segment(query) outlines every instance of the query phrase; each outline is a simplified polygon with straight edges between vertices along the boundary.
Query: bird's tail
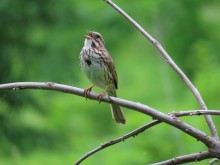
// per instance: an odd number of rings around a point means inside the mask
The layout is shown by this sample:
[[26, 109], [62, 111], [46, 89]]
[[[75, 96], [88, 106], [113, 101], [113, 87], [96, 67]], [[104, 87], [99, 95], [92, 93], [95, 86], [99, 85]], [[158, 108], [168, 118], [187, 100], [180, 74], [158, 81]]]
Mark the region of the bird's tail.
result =
[[[111, 106], [111, 109], [113, 118], [117, 124], [118, 123], [125, 124], [126, 122], [126, 120], [122, 111], [119, 105], [113, 104], [109, 105]], [[116, 90], [114, 89], [115, 90], [111, 90], [107, 91], [108, 95], [111, 96], [117, 97]]]

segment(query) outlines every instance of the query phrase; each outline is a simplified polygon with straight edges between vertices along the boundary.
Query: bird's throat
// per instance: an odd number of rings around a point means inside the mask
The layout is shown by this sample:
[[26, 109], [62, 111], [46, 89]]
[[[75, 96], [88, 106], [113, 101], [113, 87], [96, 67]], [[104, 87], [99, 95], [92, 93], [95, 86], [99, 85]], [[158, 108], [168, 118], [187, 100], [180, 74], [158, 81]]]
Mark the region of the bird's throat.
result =
[[92, 47], [93, 42], [92, 41], [91, 39], [85, 39], [84, 43], [84, 47]]
[[84, 46], [85, 47], [90, 48], [97, 49], [97, 42], [96, 44], [93, 40], [89, 39], [85, 39]]

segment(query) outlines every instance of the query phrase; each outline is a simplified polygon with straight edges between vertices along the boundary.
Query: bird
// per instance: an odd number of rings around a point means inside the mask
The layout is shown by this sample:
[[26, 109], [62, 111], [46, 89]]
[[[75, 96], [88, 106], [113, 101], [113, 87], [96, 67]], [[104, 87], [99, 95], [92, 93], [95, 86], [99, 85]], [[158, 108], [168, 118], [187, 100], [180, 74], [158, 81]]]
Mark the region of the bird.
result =
[[[98, 96], [100, 100], [106, 93], [109, 96], [117, 97], [117, 95], [116, 91], [118, 88], [118, 79], [117, 74], [113, 60], [111, 56], [105, 47], [105, 44], [104, 39], [100, 33], [93, 31], [88, 31], [86, 35], [85, 36], [84, 45], [80, 53], [79, 59], [81, 68], [87, 77], [93, 84], [92, 86], [84, 90], [84, 94], [87, 96], [90, 92], [94, 86], [98, 86], [104, 90], [104, 92]], [[121, 124], [125, 124], [126, 120], [124, 115], [119, 105], [118, 105], [111, 103], [110, 105], [113, 119], [114, 119], [116, 123]]]

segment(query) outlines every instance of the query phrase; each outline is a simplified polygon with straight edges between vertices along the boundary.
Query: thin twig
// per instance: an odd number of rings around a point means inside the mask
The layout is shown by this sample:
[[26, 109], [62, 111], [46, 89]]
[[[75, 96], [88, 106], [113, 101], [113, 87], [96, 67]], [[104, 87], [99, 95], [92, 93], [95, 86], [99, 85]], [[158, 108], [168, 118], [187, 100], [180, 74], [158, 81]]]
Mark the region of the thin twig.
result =
[[[131, 137], [137, 136], [140, 133], [147, 130], [148, 129], [157, 124], [161, 123], [160, 121], [156, 120], [155, 120], [127, 134], [114, 140], [109, 141], [94, 149], [89, 152], [88, 152], [79, 159], [75, 164], [76, 165], [80, 164], [83, 161], [89, 157], [90, 157], [97, 152], [102, 150], [113, 145], [126, 140], [127, 139]], [[189, 110], [191, 111], [187, 111], [173, 112], [169, 114], [169, 115], [177, 117], [187, 116], [198, 115], [210, 114], [213, 115], [220, 115], [220, 110]]]
[[168, 165], [181, 164], [189, 162], [194, 162], [192, 161], [197, 162], [205, 159], [214, 158], [215, 156], [213, 154], [208, 151], [202, 151], [204, 152], [195, 153], [181, 156], [170, 159], [165, 161], [152, 164], [150, 165]]
[[188, 116], [201, 115], [208, 115], [206, 114], [213, 115], [220, 115], [220, 110], [188, 110], [190, 111], [186, 111], [172, 112], [167, 115], [171, 115], [172, 117], [172, 115], [176, 117]]
[[210, 159], [209, 164], [212, 165], [217, 164], [218, 163], [219, 165], [220, 160], [216, 158], [215, 158], [211, 160]]
[[[103, 102], [112, 103], [120, 105], [120, 106], [128, 108], [150, 116], [154, 118], [155, 119], [159, 120], [175, 127], [188, 134], [204, 143], [208, 148], [212, 148], [213, 146], [213, 141], [214, 141], [212, 137], [208, 136], [203, 132], [201, 130], [197, 129], [186, 123], [173, 116], [170, 116], [143, 104], [121, 99], [120, 98], [104, 96], [102, 99]], [[84, 90], [79, 88], [69, 86], [55, 83], [48, 82], [44, 83], [36, 82], [16, 82], [18, 83], [0, 84], [0, 91], [7, 90], [12, 90], [31, 89], [35, 89], [52, 90], [57, 91], [74, 94], [76, 95], [85, 97], [84, 94]], [[98, 94], [93, 92], [91, 92], [87, 97], [87, 98], [99, 101]]]
[[[164, 58], [165, 58], [166, 61], [176, 72], [183, 80], [192, 92], [200, 106], [202, 110], [207, 110], [207, 107], [200, 94], [193, 84], [183, 72], [175, 63], [170, 57], [168, 54], [163, 48], [160, 43], [149, 34], [133, 19], [125, 12], [118, 6], [110, 0], [103, 0], [115, 9], [123, 16], [133, 25], [134, 25], [136, 29], [137, 29], [153, 44]], [[218, 136], [217, 131], [210, 115], [205, 115], [205, 118], [210, 130], [212, 134], [213, 138], [218, 139]]]
[[126, 140], [127, 139], [131, 137], [135, 137], [136, 136], [140, 133], [162, 122], [159, 122], [161, 121], [155, 120], [139, 128], [134, 130], [131, 132], [116, 139], [105, 143], [89, 152], [82, 156], [74, 165], [79, 165], [82, 161], [91, 156], [97, 152], [113, 145]]

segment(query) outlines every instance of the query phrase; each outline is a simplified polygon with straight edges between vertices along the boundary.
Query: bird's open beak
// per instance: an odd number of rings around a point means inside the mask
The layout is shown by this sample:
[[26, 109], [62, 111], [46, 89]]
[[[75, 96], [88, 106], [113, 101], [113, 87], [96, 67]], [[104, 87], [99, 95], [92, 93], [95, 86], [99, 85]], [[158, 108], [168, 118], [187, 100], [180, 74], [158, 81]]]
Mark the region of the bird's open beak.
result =
[[88, 35], [85, 35], [86, 39], [92, 39], [92, 37]]

